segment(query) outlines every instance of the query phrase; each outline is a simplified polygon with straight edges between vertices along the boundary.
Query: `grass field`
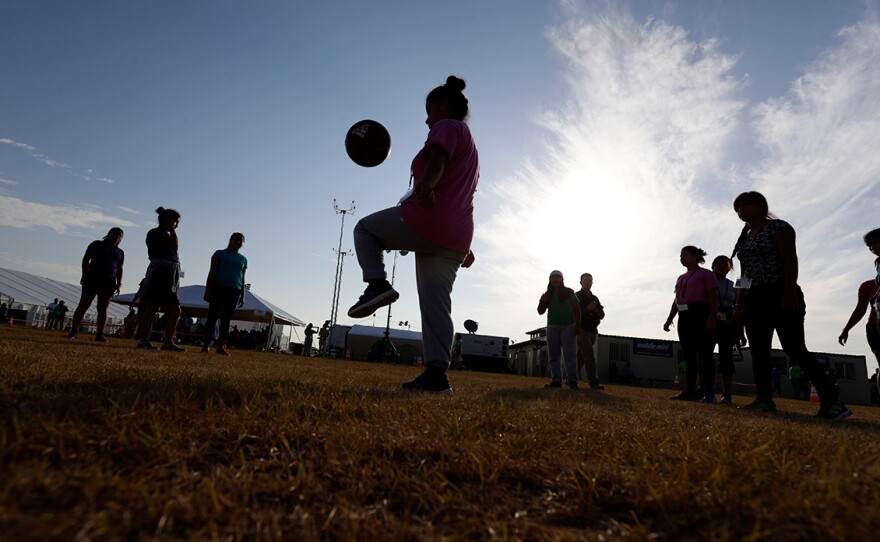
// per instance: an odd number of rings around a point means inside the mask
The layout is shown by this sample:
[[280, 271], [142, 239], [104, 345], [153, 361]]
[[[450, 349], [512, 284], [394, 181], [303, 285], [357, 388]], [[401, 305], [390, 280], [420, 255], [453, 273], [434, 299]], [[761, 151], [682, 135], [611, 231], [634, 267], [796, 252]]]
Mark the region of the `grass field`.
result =
[[839, 425], [813, 420], [814, 405], [781, 399], [777, 415], [746, 413], [721, 405], [680, 404], [666, 400], [670, 391], [610, 386], [603, 392], [540, 389], [544, 381], [516, 376], [453, 372], [453, 396], [405, 394], [398, 385], [419, 373], [416, 368], [235, 351], [232, 357], [137, 351], [131, 342], [115, 340], [100, 346], [85, 336], [73, 343], [57, 333], [0, 327], [0, 474], [5, 482], [0, 494], [0, 538], [7, 540], [665, 540], [873, 540], [880, 531], [880, 409], [856, 407], [854, 416]]

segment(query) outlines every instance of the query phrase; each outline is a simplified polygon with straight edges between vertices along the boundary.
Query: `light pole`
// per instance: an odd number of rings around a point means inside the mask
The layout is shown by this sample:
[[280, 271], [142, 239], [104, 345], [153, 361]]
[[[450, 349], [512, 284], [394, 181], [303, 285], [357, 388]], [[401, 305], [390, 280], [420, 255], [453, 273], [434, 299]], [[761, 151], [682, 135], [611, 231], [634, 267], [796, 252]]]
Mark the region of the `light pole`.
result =
[[[341, 286], [341, 279], [345, 255], [352, 255], [352, 251], [342, 251], [342, 244], [344, 229], [344, 222], [347, 214], [354, 214], [356, 208], [353, 200], [348, 209], [341, 209], [334, 198], [333, 205], [335, 213], [342, 215], [338, 248], [335, 251], [337, 255], [337, 262], [332, 301], [331, 308], [330, 327], [331, 333], [336, 324]], [[326, 346], [329, 352], [329, 337]]]

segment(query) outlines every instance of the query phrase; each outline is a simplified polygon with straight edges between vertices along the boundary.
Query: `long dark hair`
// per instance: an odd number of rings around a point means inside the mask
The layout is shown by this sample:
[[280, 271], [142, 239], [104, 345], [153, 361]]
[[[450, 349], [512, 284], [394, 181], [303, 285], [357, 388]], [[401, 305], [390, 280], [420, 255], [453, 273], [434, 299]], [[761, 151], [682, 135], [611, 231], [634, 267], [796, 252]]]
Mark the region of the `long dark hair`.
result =
[[426, 102], [438, 104], [443, 102], [444, 99], [448, 101], [448, 111], [450, 118], [457, 120], [464, 121], [469, 115], [468, 101], [462, 93], [466, 86], [465, 81], [451, 74], [447, 79], [445, 84], [435, 88], [427, 95]]
[[[734, 211], [738, 211], [742, 205], [750, 203], [757, 204], [760, 208], [765, 218], [769, 220], [776, 218], [773, 214], [769, 212], [769, 206], [766, 197], [762, 194], [756, 191], [750, 191], [739, 194], [733, 203]], [[742, 243], [746, 238], [748, 234], [750, 226], [745, 224], [738, 239], [735, 244], [733, 251], [730, 257], [731, 261], [735, 257]]]
[[[564, 283], [564, 279], [560, 277], [562, 281], [559, 287], [555, 288], [555, 292], [557, 296], [557, 300], [561, 303], [572, 297], [576, 293], [570, 288], [566, 287]], [[548, 281], [548, 284], [546, 292], [551, 296], [554, 294], [554, 288], [552, 282]]]

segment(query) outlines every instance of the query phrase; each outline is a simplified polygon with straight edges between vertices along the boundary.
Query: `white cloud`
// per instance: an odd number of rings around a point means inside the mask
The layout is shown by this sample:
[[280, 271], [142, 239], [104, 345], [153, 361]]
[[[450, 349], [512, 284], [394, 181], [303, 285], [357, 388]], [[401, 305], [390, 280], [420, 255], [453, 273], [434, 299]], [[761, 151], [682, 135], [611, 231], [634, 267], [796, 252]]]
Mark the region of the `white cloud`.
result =
[[487, 245], [485, 285], [497, 301], [475, 316], [486, 323], [501, 314], [522, 315], [519, 330], [540, 327], [543, 319], [531, 311], [546, 285], [550, 270], [560, 268], [566, 275], [566, 284], [577, 289], [579, 274], [588, 271], [595, 276], [597, 292], [609, 307], [605, 332], [657, 336], [668, 309], [675, 277], [683, 271], [678, 262], [679, 248], [687, 243], [702, 246], [712, 253], [729, 250], [739, 228], [728, 204], [734, 189], [727, 180], [731, 169], [724, 161], [727, 141], [738, 126], [745, 105], [738, 94], [745, 81], [732, 73], [737, 57], [720, 52], [716, 41], [694, 42], [683, 29], [658, 21], [636, 22], [629, 14], [613, 10], [587, 13], [572, 3], [565, 24], [548, 30], [548, 39], [568, 65], [563, 77], [571, 92], [568, 104], [544, 114], [538, 122], [552, 134], [540, 157], [525, 163], [515, 177], [491, 183], [488, 190], [503, 203], [498, 213], [476, 229], [479, 240]]
[[17, 198], [4, 195], [0, 195], [0, 226], [24, 229], [47, 228], [61, 234], [71, 233], [73, 230], [102, 228], [106, 226], [136, 226], [132, 222], [105, 214], [95, 209], [70, 205], [51, 205], [27, 201]]
[[15, 181], [3, 178], [0, 178], [0, 184], [3, 184], [13, 186], [19, 184]]
[[880, 133], [880, 25], [875, 16], [869, 15], [866, 19], [841, 31], [839, 44], [820, 55], [793, 83], [786, 96], [766, 101], [755, 108], [754, 131], [767, 158], [751, 173], [755, 188], [768, 196], [772, 211], [797, 227], [800, 262], [800, 282], [806, 291], [809, 314], [807, 320], [808, 336], [815, 337], [821, 348], [830, 349], [852, 309], [858, 284], [872, 276], [872, 257], [865, 249], [860, 236], [880, 225], [876, 212], [880, 203], [880, 155], [877, 151]]
[[132, 214], [142, 214], [138, 211], [134, 209], [123, 206], [116, 206], [116, 208], [125, 212]]
[[7, 138], [0, 138], [0, 144], [4, 144], [25, 150], [30, 156], [39, 161], [48, 167], [59, 168], [74, 176], [88, 181], [95, 180], [108, 184], [113, 184], [114, 180], [104, 176], [94, 176], [94, 169], [88, 169], [83, 173], [78, 171], [70, 165], [57, 161], [46, 155], [39, 152], [34, 146], [11, 139]]

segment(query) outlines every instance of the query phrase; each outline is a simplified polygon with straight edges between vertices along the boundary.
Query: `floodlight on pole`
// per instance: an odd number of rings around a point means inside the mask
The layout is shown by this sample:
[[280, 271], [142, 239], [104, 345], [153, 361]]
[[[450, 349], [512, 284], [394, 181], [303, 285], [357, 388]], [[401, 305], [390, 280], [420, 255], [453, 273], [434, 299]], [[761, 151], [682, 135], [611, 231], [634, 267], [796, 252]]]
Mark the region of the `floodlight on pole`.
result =
[[[341, 286], [341, 279], [344, 261], [344, 256], [354, 254], [350, 251], [342, 251], [342, 245], [344, 230], [344, 224], [346, 215], [353, 215], [356, 209], [354, 200], [348, 209], [343, 209], [338, 206], [336, 199], [333, 201], [334, 213], [341, 215], [341, 222], [338, 249], [334, 249], [337, 255], [337, 262], [333, 293], [333, 298], [331, 308], [330, 329], [334, 328], [337, 320], [338, 308]], [[329, 340], [327, 344], [329, 349]]]

